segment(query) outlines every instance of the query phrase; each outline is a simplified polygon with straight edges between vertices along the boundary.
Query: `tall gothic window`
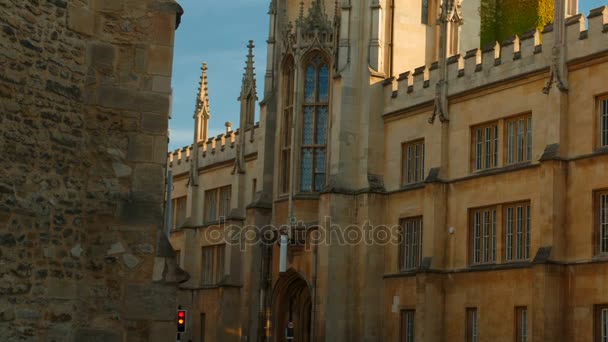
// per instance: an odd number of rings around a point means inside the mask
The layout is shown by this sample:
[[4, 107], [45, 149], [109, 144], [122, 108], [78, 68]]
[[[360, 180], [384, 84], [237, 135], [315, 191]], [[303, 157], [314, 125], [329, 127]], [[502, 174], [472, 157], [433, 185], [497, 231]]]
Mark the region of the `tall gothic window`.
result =
[[279, 189], [281, 194], [286, 194], [289, 192], [290, 182], [290, 174], [291, 170], [290, 166], [291, 154], [292, 127], [294, 102], [294, 82], [295, 72], [293, 60], [291, 57], [285, 62], [283, 77], [283, 101], [282, 122], [280, 142], [280, 185]]
[[329, 67], [327, 61], [317, 54], [310, 58], [305, 65], [304, 74], [304, 95], [302, 117], [301, 173], [300, 190], [303, 192], [316, 192], [321, 191], [324, 185], [325, 175], [325, 169], [329, 92]]

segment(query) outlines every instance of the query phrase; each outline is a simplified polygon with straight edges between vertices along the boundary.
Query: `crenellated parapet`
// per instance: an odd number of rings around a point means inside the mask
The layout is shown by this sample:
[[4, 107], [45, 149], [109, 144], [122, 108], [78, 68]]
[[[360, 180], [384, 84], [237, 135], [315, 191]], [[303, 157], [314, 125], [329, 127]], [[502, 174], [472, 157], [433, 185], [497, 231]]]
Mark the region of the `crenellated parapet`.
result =
[[[552, 24], [547, 26], [541, 31], [535, 29], [519, 36], [515, 36], [501, 43], [496, 42], [485, 47], [471, 50], [464, 55], [454, 55], [447, 60], [447, 72], [448, 94], [452, 96], [478, 88], [525, 75], [549, 70], [553, 58], [552, 50], [555, 38]], [[431, 103], [437, 95], [436, 85], [441, 78], [440, 70], [437, 61], [429, 66], [424, 66], [400, 74], [398, 78], [388, 80], [383, 83], [385, 90], [385, 113], [392, 113], [407, 107]], [[580, 14], [567, 18], [566, 25], [567, 61], [571, 61], [608, 51], [608, 7], [604, 6], [591, 11], [587, 18]], [[588, 19], [588, 30], [585, 24]]]
[[[205, 168], [212, 167], [216, 164], [221, 164], [233, 160], [236, 156], [237, 150], [236, 146], [238, 138], [241, 133], [240, 129], [224, 133], [208, 139], [204, 141], [199, 142], [199, 168]], [[193, 159], [193, 145], [189, 145], [175, 150], [168, 153], [168, 164], [174, 175], [190, 172], [190, 164]], [[248, 130], [245, 131], [245, 156], [258, 151], [254, 140], [249, 137], [259, 136], [256, 132], [259, 128], [259, 123], [256, 123], [253, 128], [254, 131]]]

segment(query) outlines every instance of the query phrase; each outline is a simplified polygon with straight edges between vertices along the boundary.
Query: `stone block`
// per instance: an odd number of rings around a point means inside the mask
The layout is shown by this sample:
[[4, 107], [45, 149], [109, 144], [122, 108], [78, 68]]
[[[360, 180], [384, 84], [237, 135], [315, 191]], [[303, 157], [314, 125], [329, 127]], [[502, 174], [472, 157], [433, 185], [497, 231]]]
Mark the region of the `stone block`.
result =
[[123, 261], [128, 268], [131, 269], [135, 268], [140, 262], [139, 258], [135, 257], [133, 254], [127, 253], [125, 254], [123, 254]]
[[62, 326], [56, 325], [49, 327], [49, 329], [47, 332], [46, 342], [58, 342], [73, 341], [72, 338], [72, 332], [69, 328]]
[[151, 342], [161, 342], [170, 341], [175, 338], [176, 324], [169, 322], [152, 322], [150, 326], [150, 333], [148, 341]]
[[162, 203], [164, 191], [164, 167], [159, 164], [140, 164], [135, 167], [132, 188], [132, 195], [137, 199], [158, 201], [158, 203]]
[[160, 76], [156, 75], [158, 76], [153, 76], [152, 81], [152, 91], [157, 92], [159, 92], [169, 94], [171, 93], [171, 77], [164, 76]]
[[128, 89], [124, 89], [108, 86], [103, 86], [98, 89], [96, 99], [97, 99], [96, 103], [102, 106], [110, 108], [128, 109], [132, 109], [136, 107], [135, 103], [135, 99], [138, 95], [137, 91]]
[[173, 46], [174, 41], [175, 19], [176, 18], [175, 14], [164, 12], [158, 12], [153, 14], [152, 21], [152, 32], [150, 36], [152, 38], [152, 42], [159, 45], [169, 46]]
[[158, 113], [168, 115], [170, 104], [170, 94], [148, 93], [139, 93], [136, 99], [136, 105], [134, 110], [145, 112]]
[[120, 333], [112, 330], [100, 329], [84, 328], [80, 328], [75, 331], [73, 342], [81, 342], [85, 341], [90, 342], [122, 342], [122, 338]]
[[171, 76], [172, 68], [173, 54], [173, 50], [171, 47], [158, 45], [151, 45], [149, 49], [148, 56], [148, 65], [147, 72], [156, 75]]
[[132, 168], [127, 165], [123, 163], [117, 162], [113, 162], [112, 166], [114, 170], [116, 177], [121, 178], [130, 176], [132, 173]]
[[95, 21], [94, 12], [88, 8], [81, 6], [74, 5], [70, 5], [68, 9], [68, 27], [72, 30], [76, 32], [91, 36], [94, 32], [95, 26]]
[[142, 113], [142, 125], [143, 130], [151, 133], [160, 134], [167, 134], [168, 130], [168, 120], [166, 115], [162, 115], [151, 113]]
[[50, 278], [47, 283], [48, 293], [47, 297], [51, 299], [75, 299], [77, 296], [77, 291], [76, 282], [72, 281]]
[[133, 161], [146, 161], [150, 162], [154, 160], [154, 137], [150, 135], [139, 134], [135, 134], [130, 136], [129, 140], [128, 155], [128, 160]]
[[162, 204], [159, 202], [152, 202], [144, 200], [136, 200], [132, 198], [125, 201], [121, 204], [120, 218], [124, 224], [157, 224], [163, 220]]
[[112, 45], [100, 43], [90, 43], [87, 52], [90, 65], [94, 67], [112, 70], [116, 60], [117, 54], [116, 48]]
[[135, 320], [144, 320], [171, 321], [174, 317], [176, 306], [176, 288], [169, 286], [165, 286], [158, 284], [144, 285], [132, 284], [126, 286], [125, 293], [125, 298], [123, 312], [124, 319]]
[[116, 12], [121, 10], [124, 3], [124, 0], [95, 0], [96, 9], [100, 11], [107, 12]]
[[166, 135], [162, 135], [164, 136], [159, 136], [155, 137], [154, 150], [154, 161], [158, 163], [162, 163], [166, 161], [166, 157], [168, 146], [168, 139]]
[[107, 255], [112, 255], [124, 253], [126, 251], [123, 244], [121, 242], [117, 242], [117, 243], [112, 244], [110, 248], [107, 252]]

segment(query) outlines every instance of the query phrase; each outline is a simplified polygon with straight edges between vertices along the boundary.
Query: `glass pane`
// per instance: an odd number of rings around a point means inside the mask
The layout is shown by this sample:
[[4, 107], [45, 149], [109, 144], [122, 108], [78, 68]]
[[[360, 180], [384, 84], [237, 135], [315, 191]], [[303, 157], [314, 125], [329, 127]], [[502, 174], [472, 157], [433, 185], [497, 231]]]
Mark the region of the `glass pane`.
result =
[[305, 87], [304, 91], [305, 103], [314, 103], [315, 101], [315, 92], [316, 72], [314, 66], [310, 65], [309, 65], [306, 70], [305, 77]]
[[527, 260], [530, 256], [530, 238], [531, 220], [530, 205], [526, 205], [526, 236], [525, 257]]
[[492, 151], [491, 146], [491, 129], [490, 127], [486, 127], [485, 132], [485, 168], [490, 168], [491, 155]]
[[303, 145], [309, 145], [313, 144], [313, 129], [314, 111], [314, 107], [310, 106], [305, 106], [303, 112]]
[[508, 123], [508, 129], [507, 133], [508, 137], [507, 154], [507, 163], [511, 165], [514, 161], [514, 146], [515, 140], [514, 125], [514, 121], [513, 123], [512, 121]]
[[522, 162], [524, 159], [524, 154], [523, 156], [524, 150], [524, 121], [525, 120], [521, 119], [518, 121], [517, 128], [517, 162]]
[[496, 210], [493, 210], [492, 215], [492, 261], [496, 261], [496, 256], [497, 236], [497, 224], [496, 220], [497, 220]]
[[322, 191], [324, 185], [325, 171], [325, 149], [316, 149], [315, 152], [315, 191]]
[[316, 144], [322, 145], [326, 144], [327, 130], [327, 116], [328, 106], [323, 106], [321, 107], [317, 107], [317, 115], [316, 138]]
[[522, 241], [523, 235], [523, 209], [521, 206], [517, 206], [519, 207], [516, 207], [516, 247], [516, 258], [521, 260], [522, 256], [522, 245], [523, 239]]
[[506, 257], [507, 261], [512, 259], [513, 226], [513, 208], [507, 208], [507, 219], [506, 240]]
[[476, 263], [480, 262], [480, 224], [481, 219], [480, 215], [480, 211], [475, 213], [474, 228], [474, 262]]
[[602, 143], [601, 141], [602, 146], [608, 146], [608, 99], [602, 101], [602, 111], [601, 115], [602, 123], [601, 128], [602, 126]]
[[530, 161], [532, 157], [532, 118], [528, 116], [527, 127], [527, 135], [526, 148], [527, 152], [526, 161]]
[[483, 262], [488, 262], [489, 260], [489, 254], [490, 232], [490, 222], [489, 211], [484, 211], [483, 232]]
[[477, 128], [476, 133], [476, 169], [478, 170], [482, 168], [482, 130]]
[[498, 138], [499, 137], [498, 130], [498, 125], [494, 126], [494, 131], [493, 140], [494, 138], [493, 145], [493, 167], [497, 167], [498, 165], [498, 149], [499, 145]]
[[302, 150], [301, 180], [301, 191], [308, 192], [312, 190], [312, 184], [313, 150], [310, 148], [306, 148]]
[[329, 77], [329, 70], [327, 65], [323, 65], [319, 70], [319, 102], [327, 102], [328, 100]]
[[324, 173], [325, 171], [325, 149], [323, 148], [317, 148], [315, 152], [315, 173]]

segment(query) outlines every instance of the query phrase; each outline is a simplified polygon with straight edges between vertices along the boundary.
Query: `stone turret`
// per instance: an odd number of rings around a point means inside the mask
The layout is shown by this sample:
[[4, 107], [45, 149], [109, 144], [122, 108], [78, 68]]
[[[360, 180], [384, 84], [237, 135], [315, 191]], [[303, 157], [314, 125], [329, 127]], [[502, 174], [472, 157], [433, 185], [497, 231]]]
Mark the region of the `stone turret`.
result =
[[196, 100], [194, 116], [195, 122], [197, 122], [195, 129], [196, 129], [196, 139], [197, 143], [204, 143], [208, 138], [208, 125], [211, 114], [210, 113], [207, 73], [208, 68], [206, 63], [203, 63], [201, 70], [202, 70], [201, 78], [199, 84], [198, 94]]

